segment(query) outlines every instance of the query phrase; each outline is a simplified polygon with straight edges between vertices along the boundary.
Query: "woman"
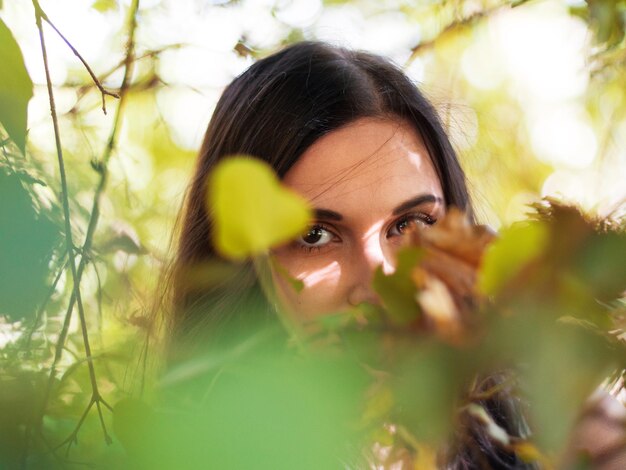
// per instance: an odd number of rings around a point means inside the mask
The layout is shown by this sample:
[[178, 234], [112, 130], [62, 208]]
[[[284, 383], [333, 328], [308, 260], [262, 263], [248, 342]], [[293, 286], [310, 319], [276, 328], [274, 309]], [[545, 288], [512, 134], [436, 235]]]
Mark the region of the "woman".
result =
[[[259, 326], [274, 321], [275, 313], [271, 304], [255, 319], [247, 307], [264, 299], [253, 265], [247, 263], [214, 282], [196, 282], [201, 266], [221, 260], [210, 243], [212, 222], [205, 203], [207, 178], [219, 160], [233, 154], [252, 155], [269, 163], [286, 185], [309, 200], [315, 209], [316, 220], [307, 233], [294, 242], [276, 249], [274, 255], [290, 276], [301, 280], [304, 288], [298, 293], [274, 267], [272, 273], [280, 305], [302, 321], [364, 303], [380, 302], [371, 288], [372, 271], [380, 264], [387, 273], [394, 270], [394, 255], [410, 223], [433, 224], [453, 205], [472, 215], [465, 177], [453, 149], [433, 107], [400, 69], [381, 57], [314, 42], [304, 42], [289, 47], [254, 64], [225, 88], [207, 130], [186, 200], [173, 279], [174, 314], [170, 328], [174, 351], [191, 344], [225, 344], [240, 324]], [[531, 468], [492, 442], [480, 424], [468, 420], [455, 448], [446, 458], [446, 468], [474, 468], [487, 463], [493, 468]], [[515, 399], [500, 394], [483, 403], [495, 420], [513, 436], [523, 437], [524, 427]], [[482, 384], [487, 388], [499, 379], [494, 377]]]

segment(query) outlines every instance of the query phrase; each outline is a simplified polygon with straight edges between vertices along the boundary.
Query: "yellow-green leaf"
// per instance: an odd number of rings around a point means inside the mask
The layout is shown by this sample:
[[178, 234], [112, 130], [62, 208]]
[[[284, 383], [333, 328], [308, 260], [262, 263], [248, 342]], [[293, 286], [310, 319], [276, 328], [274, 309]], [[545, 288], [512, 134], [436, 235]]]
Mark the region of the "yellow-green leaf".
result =
[[269, 165], [257, 159], [243, 156], [234, 156], [226, 159], [217, 165], [211, 177], [208, 188], [208, 201], [214, 224], [214, 246], [224, 256], [235, 259], [242, 259], [260, 254], [272, 247], [286, 242], [304, 232], [311, 218], [311, 211], [305, 199], [282, 185]]
[[0, 75], [0, 121], [6, 130], [9, 136], [24, 153], [25, 150], [28, 102], [33, 95], [33, 84], [25, 67], [21, 51], [11, 32], [0, 18], [0, 63], [3, 71]]
[[485, 295], [493, 295], [498, 293], [520, 270], [525, 264], [542, 253], [548, 241], [549, 232], [546, 226], [538, 221], [528, 224], [522, 224], [513, 226], [503, 231], [500, 238], [490, 245], [486, 250], [479, 276], [479, 288]]
[[105, 13], [117, 9], [118, 5], [117, 0], [95, 0], [92, 4], [92, 8], [96, 10], [101, 13]]
[[413, 247], [407, 247], [400, 251], [397, 256], [397, 266], [394, 272], [386, 276], [380, 266], [374, 271], [373, 287], [380, 296], [388, 314], [390, 319], [395, 323], [401, 325], [405, 325], [417, 319], [420, 314], [420, 310], [415, 295], [417, 290], [409, 275], [423, 255], [423, 251], [419, 248]]

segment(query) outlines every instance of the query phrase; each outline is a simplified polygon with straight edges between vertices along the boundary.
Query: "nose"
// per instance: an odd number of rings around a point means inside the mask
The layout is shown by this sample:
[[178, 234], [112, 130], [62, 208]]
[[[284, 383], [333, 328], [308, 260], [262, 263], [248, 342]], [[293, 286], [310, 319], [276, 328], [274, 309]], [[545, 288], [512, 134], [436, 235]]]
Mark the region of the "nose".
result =
[[384, 252], [378, 233], [373, 234], [375, 235], [366, 238], [355, 249], [351, 272], [352, 277], [348, 293], [348, 302], [352, 307], [364, 302], [380, 305], [381, 301], [379, 296], [374, 290], [372, 286], [373, 276], [374, 272], [378, 267], [382, 267], [383, 273], [387, 275], [391, 274], [395, 269], [390, 258]]

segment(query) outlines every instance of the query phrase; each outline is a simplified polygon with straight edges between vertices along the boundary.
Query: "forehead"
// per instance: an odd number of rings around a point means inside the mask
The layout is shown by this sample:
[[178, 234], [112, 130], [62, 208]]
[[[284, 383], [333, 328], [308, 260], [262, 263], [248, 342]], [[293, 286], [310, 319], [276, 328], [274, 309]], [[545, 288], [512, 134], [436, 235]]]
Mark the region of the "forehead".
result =
[[378, 208], [384, 210], [403, 202], [405, 198], [428, 192], [442, 198], [441, 186], [427, 149], [417, 132], [407, 122], [396, 120], [362, 118], [319, 139], [306, 151], [284, 177], [285, 184], [304, 196], [316, 206], [339, 211], [360, 207]]

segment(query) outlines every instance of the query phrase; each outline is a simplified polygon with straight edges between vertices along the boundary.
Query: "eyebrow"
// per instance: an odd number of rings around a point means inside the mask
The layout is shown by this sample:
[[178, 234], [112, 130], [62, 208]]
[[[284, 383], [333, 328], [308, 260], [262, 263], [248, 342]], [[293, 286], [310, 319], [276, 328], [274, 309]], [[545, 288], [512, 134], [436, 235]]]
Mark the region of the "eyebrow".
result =
[[344, 218], [342, 215], [334, 211], [326, 209], [316, 208], [314, 211], [315, 218], [321, 220], [329, 220], [340, 221]]
[[[398, 215], [407, 210], [426, 203], [441, 203], [443, 199], [432, 194], [421, 194], [402, 203], [392, 210], [392, 215]], [[343, 220], [343, 216], [339, 213], [328, 209], [316, 208], [314, 210], [315, 218], [319, 220], [328, 220], [339, 221]]]
[[433, 194], [421, 194], [404, 202], [395, 208], [392, 212], [393, 215], [398, 215], [403, 212], [414, 207], [427, 203], [434, 203], [438, 204], [443, 202], [442, 198], [438, 197]]

